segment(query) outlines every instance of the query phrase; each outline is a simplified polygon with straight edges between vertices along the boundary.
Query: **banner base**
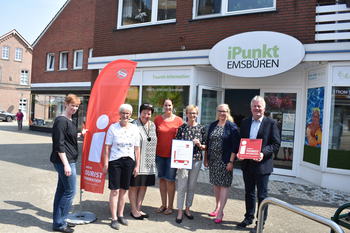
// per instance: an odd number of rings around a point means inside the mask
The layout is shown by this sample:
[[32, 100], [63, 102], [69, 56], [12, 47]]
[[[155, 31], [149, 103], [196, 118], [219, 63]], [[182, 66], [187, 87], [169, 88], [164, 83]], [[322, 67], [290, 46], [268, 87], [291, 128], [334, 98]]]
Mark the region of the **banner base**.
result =
[[88, 211], [78, 211], [80, 212], [71, 213], [68, 215], [67, 220], [68, 223], [73, 223], [71, 224], [79, 225], [91, 223], [97, 220], [96, 214], [93, 213]]

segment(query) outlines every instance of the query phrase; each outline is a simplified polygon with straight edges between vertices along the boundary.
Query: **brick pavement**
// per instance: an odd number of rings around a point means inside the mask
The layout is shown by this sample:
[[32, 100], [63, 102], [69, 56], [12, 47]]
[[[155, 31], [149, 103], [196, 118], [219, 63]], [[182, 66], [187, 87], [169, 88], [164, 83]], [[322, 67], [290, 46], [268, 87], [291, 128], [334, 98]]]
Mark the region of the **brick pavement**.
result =
[[[1, 188], [0, 197], [0, 233], [6, 233], [51, 232], [52, 201], [57, 178], [52, 166], [49, 161], [49, 156], [51, 148], [50, 134], [30, 131], [25, 126], [23, 131], [17, 132], [15, 123], [0, 122], [0, 184]], [[195, 219], [191, 220], [184, 219], [182, 224], [175, 223], [175, 214], [168, 216], [154, 213], [160, 204], [160, 197], [157, 187], [150, 187], [147, 192], [144, 203], [144, 211], [150, 214], [150, 219], [141, 221], [129, 218], [129, 204], [126, 205], [125, 214], [129, 220], [129, 227], [121, 227], [120, 231], [127, 232], [246, 232], [250, 230], [235, 230], [235, 224], [242, 220], [244, 213], [244, 184], [239, 170], [235, 170], [233, 186], [230, 190], [230, 197], [226, 206], [223, 224], [215, 224], [207, 214], [213, 209], [215, 202], [212, 193], [212, 187], [208, 183], [207, 171], [203, 170], [200, 175], [196, 194], [192, 209]], [[346, 193], [327, 189], [293, 178], [277, 176], [272, 176], [269, 187], [270, 195], [330, 219], [338, 206], [350, 200], [350, 193]], [[269, 215], [264, 232], [278, 233], [283, 232], [303, 232], [312, 233], [329, 232], [328, 228], [275, 206], [270, 206]], [[80, 225], [75, 228], [77, 233], [82, 232], [116, 232], [109, 227], [108, 190], [106, 189], [104, 194], [83, 193], [81, 204], [77, 195], [74, 201], [74, 210], [80, 210], [91, 211], [97, 215], [98, 220], [92, 224]]]

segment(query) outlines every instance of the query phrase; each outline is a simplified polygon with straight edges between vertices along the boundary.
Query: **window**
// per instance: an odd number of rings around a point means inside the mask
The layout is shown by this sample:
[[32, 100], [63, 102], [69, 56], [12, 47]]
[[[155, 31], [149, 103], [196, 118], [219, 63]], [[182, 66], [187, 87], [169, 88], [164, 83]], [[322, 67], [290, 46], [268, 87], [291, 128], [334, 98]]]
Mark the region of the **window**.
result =
[[189, 98], [189, 86], [142, 86], [142, 103], [150, 103], [154, 105], [154, 114], [152, 114], [153, 117], [162, 114], [163, 108], [163, 103], [166, 98], [172, 99], [173, 105], [173, 110], [176, 115], [182, 118], [184, 117], [185, 108], [188, 104]]
[[54, 53], [48, 53], [47, 56], [47, 61], [46, 70], [49, 71], [53, 71], [54, 69], [55, 57]]
[[15, 51], [15, 61], [22, 61], [22, 59], [23, 49], [21, 48], [16, 48]]
[[21, 70], [20, 85], [28, 85], [29, 83], [29, 71], [27, 70]]
[[118, 15], [118, 27], [129, 26], [140, 26], [140, 24], [145, 25], [157, 24], [162, 23], [175, 22], [176, 14], [176, 0], [119, 0], [119, 6], [120, 4]]
[[9, 59], [9, 47], [7, 46], [3, 46], [2, 49], [2, 59]]
[[331, 116], [329, 136], [328, 154], [327, 167], [335, 168], [344, 169], [350, 170], [350, 158], [349, 154], [350, 150], [350, 139], [349, 135], [350, 129], [350, 91], [350, 87], [333, 87], [332, 92], [331, 112]]
[[78, 50], [74, 51], [74, 64], [73, 68], [76, 69], [82, 69], [83, 61], [83, 50]]
[[90, 48], [89, 51], [89, 58], [93, 57], [93, 48]]
[[196, 10], [194, 13], [195, 18], [199, 18], [211, 16], [219, 16], [237, 14], [241, 14], [259, 12], [275, 10], [276, 8], [276, 0], [219, 0], [196, 0]]
[[60, 70], [67, 70], [68, 68], [68, 52], [61, 52], [60, 55]]

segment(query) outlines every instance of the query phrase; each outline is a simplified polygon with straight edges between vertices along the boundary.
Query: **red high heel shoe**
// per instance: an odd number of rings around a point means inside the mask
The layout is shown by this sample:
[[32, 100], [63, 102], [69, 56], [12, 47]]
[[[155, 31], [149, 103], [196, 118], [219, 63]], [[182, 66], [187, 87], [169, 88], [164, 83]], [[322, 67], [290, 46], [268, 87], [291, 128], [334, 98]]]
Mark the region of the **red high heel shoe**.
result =
[[224, 216], [224, 215], [223, 213], [221, 218], [215, 218], [214, 221], [217, 225], [218, 224], [222, 223], [222, 220]]
[[211, 211], [208, 215], [211, 217], [216, 217], [218, 213], [214, 211], [212, 213]]

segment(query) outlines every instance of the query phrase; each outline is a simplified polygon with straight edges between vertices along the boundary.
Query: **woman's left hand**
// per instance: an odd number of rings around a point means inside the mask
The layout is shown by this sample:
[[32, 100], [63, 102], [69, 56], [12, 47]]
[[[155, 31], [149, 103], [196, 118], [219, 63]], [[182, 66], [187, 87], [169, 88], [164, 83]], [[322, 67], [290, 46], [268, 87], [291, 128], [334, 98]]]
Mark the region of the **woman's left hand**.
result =
[[138, 174], [139, 167], [135, 167], [133, 173], [133, 174], [135, 178]]
[[226, 167], [227, 172], [228, 171], [232, 171], [234, 166], [233, 167], [233, 163], [229, 162]]

